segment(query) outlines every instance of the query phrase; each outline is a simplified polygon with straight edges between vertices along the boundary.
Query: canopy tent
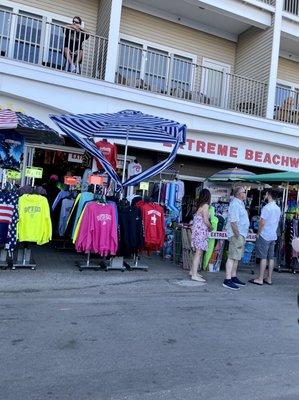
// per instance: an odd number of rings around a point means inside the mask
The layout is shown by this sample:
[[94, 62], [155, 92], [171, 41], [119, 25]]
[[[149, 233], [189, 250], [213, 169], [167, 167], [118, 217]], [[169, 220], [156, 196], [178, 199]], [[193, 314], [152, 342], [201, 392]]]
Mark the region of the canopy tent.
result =
[[257, 175], [253, 175], [250, 179], [251, 181], [264, 182], [284, 182], [295, 183], [299, 183], [299, 172], [279, 172], [277, 173], [273, 173]]
[[[180, 145], [185, 143], [186, 137], [186, 125], [170, 120], [151, 115], [143, 114], [142, 112], [131, 110], [126, 110], [111, 114], [84, 114], [50, 115], [51, 120], [55, 122], [63, 132], [69, 136], [92, 155], [99, 160], [108, 174], [117, 184], [119, 188], [123, 188], [127, 186], [134, 185], [160, 172], [171, 165], [174, 161], [178, 149]], [[162, 143], [170, 143], [174, 145], [173, 149], [168, 157], [156, 165], [124, 182], [121, 181], [116, 173], [101, 151], [97, 148], [94, 139], [97, 138], [103, 138], [110, 139], [114, 138], [126, 140], [125, 157], [126, 162], [127, 149], [129, 140]]]
[[0, 128], [3, 132], [4, 130], [9, 131], [13, 130], [15, 132], [22, 134], [24, 138], [27, 143], [39, 143], [47, 144], [62, 145], [64, 141], [57, 132], [39, 120], [31, 116], [25, 114], [21, 112], [17, 112], [10, 110], [5, 109], [0, 111]]
[[223, 170], [219, 171], [207, 179], [210, 181], [229, 182], [239, 181], [242, 181], [247, 179], [251, 179], [251, 176], [255, 176], [255, 174], [246, 170], [235, 167], [236, 168], [230, 168]]

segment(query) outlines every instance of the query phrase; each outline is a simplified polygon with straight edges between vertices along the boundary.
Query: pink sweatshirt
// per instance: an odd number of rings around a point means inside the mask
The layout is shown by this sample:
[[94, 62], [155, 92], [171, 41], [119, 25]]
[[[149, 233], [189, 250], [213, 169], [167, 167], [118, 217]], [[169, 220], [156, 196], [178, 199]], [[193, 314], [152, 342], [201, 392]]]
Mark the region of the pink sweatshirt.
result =
[[95, 202], [91, 202], [86, 205], [79, 230], [75, 245], [77, 251], [81, 251], [101, 254], [102, 256], [115, 255], [117, 250], [118, 245], [117, 228], [115, 207], [111, 204], [100, 204]]

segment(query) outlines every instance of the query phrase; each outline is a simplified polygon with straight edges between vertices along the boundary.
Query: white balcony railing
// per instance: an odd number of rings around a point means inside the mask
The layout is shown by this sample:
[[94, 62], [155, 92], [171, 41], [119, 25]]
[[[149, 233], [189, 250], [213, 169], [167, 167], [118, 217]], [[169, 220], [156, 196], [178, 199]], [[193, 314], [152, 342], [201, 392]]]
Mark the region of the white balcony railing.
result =
[[171, 57], [162, 53], [153, 51], [145, 50], [141, 48], [126, 44], [120, 43], [118, 70], [116, 74], [116, 83], [147, 91], [208, 105], [258, 116], [264, 116], [265, 112], [267, 95], [267, 84], [248, 78], [229, 73], [223, 70], [217, 70], [195, 64], [178, 56]]
[[299, 16], [299, 0], [284, 0], [284, 10], [294, 15]]
[[299, 90], [293, 90], [286, 88], [281, 85], [278, 85], [276, 91], [276, 102], [274, 114], [274, 119], [284, 122], [299, 125]]
[[108, 39], [96, 35], [79, 32], [61, 25], [45, 22], [43, 19], [33, 18], [26, 15], [16, 14], [0, 10], [0, 55], [3, 57], [38, 65], [61, 71], [80, 74], [87, 77], [104, 79], [107, 48]]

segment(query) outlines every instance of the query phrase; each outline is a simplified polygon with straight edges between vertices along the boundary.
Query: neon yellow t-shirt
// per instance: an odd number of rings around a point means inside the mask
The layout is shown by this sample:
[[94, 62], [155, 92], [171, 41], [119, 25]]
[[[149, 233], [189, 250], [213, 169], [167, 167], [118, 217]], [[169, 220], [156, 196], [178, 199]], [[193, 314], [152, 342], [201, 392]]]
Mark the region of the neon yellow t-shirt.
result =
[[17, 237], [20, 242], [34, 242], [40, 245], [44, 244], [50, 241], [52, 237], [52, 227], [50, 215], [50, 211], [48, 201], [46, 198], [40, 195], [32, 194], [24, 194], [19, 199], [19, 219], [17, 227]]

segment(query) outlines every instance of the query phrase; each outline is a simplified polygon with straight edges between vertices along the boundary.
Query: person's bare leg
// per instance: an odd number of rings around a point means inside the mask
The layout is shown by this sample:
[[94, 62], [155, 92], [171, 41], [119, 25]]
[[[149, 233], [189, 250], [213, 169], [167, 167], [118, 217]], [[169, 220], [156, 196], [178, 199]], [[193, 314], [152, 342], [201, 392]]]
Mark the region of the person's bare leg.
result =
[[66, 59], [69, 64], [73, 64], [73, 59], [70, 51], [69, 48], [64, 48], [64, 55]]
[[266, 279], [266, 280], [270, 285], [272, 282], [272, 276], [274, 268], [275, 262], [274, 264], [274, 259], [270, 259], [269, 262], [268, 271], [268, 275]]
[[226, 264], [226, 279], [231, 280], [232, 274], [233, 269], [235, 261], [229, 258], [228, 257]]
[[258, 278], [254, 279], [254, 283], [255, 282], [259, 284], [263, 284], [263, 283], [265, 272], [267, 265], [267, 260], [265, 259], [261, 259], [260, 264], [260, 273]]
[[192, 267], [190, 273], [191, 276], [196, 276], [197, 274], [198, 268], [201, 262], [202, 255], [202, 251], [200, 249], [196, 249], [196, 251], [194, 255], [193, 260]]
[[234, 260], [233, 266], [232, 268], [231, 277], [236, 277], [237, 275], [238, 261], [236, 260]]

